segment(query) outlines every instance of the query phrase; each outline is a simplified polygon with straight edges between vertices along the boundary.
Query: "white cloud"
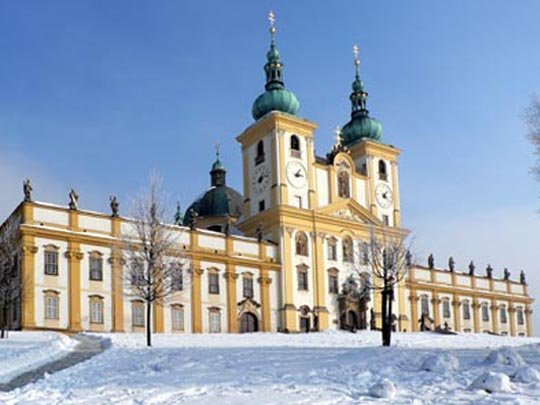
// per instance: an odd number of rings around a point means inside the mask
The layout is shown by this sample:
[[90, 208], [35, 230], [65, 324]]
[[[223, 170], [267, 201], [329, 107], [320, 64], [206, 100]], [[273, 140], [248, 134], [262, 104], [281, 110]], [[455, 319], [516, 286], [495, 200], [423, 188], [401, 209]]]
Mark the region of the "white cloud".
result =
[[[434, 254], [437, 266], [446, 268], [449, 256], [453, 256], [458, 270], [466, 270], [469, 262], [473, 259], [479, 272], [485, 275], [485, 269], [488, 263], [494, 268], [494, 276], [501, 277], [505, 266], [511, 271], [513, 279], [518, 279], [521, 268], [525, 271], [529, 287], [529, 293], [535, 298], [540, 297], [540, 271], [538, 271], [540, 246], [540, 216], [537, 211], [537, 207], [525, 206], [513, 206], [472, 214], [466, 217], [452, 218], [443, 213], [438, 217], [425, 217], [411, 218], [407, 225], [413, 232], [415, 252], [422, 262], [426, 261], [430, 252]], [[537, 300], [533, 305], [534, 334], [540, 337], [540, 304]]]

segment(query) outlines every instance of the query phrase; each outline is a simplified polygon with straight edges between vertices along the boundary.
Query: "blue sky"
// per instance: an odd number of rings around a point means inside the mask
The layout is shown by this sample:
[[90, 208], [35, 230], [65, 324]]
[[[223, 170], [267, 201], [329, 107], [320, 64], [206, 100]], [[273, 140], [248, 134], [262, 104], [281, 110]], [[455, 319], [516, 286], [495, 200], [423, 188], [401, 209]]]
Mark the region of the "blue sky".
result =
[[5, 217], [21, 198], [20, 183], [27, 176], [33, 179], [36, 198], [64, 204], [71, 185], [80, 191], [82, 208], [107, 210], [109, 193], [116, 193], [124, 202], [144, 183], [150, 168], [158, 168], [164, 177], [167, 190], [185, 206], [208, 185], [215, 142], [220, 142], [230, 185], [241, 190], [240, 149], [233, 138], [251, 123], [251, 104], [264, 87], [263, 63], [269, 42], [266, 16], [270, 8], [277, 14], [277, 41], [285, 66], [285, 85], [296, 93], [301, 103], [300, 115], [319, 124], [316, 140], [318, 154], [325, 154], [333, 142], [333, 127], [347, 123], [350, 109], [348, 98], [353, 75], [351, 45], [360, 44], [363, 76], [369, 94], [368, 108], [384, 125], [384, 141], [403, 149], [400, 168], [404, 224], [415, 232], [417, 253], [422, 259], [433, 250], [441, 265], [452, 254], [461, 268], [474, 256], [482, 269], [489, 261], [499, 274], [504, 266], [527, 270], [536, 295], [540, 298], [538, 187], [527, 171], [534, 160], [520, 116], [532, 92], [539, 92], [540, 54], [538, 50], [540, 3], [536, 1], [407, 1], [231, 1], [115, 1], [36, 1], [0, 2], [0, 173], [4, 197], [0, 203], [0, 216]]

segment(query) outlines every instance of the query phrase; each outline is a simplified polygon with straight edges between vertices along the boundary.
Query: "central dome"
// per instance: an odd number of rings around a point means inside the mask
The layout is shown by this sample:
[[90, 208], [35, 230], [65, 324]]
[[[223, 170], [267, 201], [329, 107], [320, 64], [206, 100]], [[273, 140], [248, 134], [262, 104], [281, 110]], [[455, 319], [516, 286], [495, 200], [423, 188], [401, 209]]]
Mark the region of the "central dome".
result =
[[255, 120], [257, 120], [272, 111], [281, 111], [292, 115], [296, 115], [300, 106], [299, 102], [295, 94], [283, 88], [284, 89], [278, 89], [267, 91], [259, 96], [255, 101], [252, 108], [252, 115]]

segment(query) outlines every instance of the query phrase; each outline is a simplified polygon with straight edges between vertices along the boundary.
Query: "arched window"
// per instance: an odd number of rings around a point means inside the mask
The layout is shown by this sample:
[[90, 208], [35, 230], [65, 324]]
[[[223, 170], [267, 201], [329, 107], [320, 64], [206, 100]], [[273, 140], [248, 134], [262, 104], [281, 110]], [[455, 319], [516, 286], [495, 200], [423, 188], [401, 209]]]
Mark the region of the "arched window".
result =
[[385, 160], [379, 160], [378, 165], [379, 179], [382, 180], [386, 181], [388, 176], [387, 175], [387, 170], [386, 163], [383, 161]]
[[308, 240], [306, 234], [303, 232], [298, 232], [296, 235], [296, 240], [295, 238], [296, 246], [296, 254], [299, 255], [304, 256], [308, 256]]
[[463, 319], [466, 320], [470, 320], [471, 318], [470, 308], [470, 304], [468, 300], [464, 300], [462, 306], [463, 304]]
[[292, 135], [290, 139], [290, 144], [291, 156], [299, 158], [301, 157], [300, 146], [300, 141], [297, 135]]
[[350, 198], [350, 186], [349, 175], [347, 171], [340, 171], [338, 174], [338, 193], [339, 197], [344, 198]]
[[426, 295], [422, 295], [421, 298], [421, 315], [424, 315], [429, 316], [429, 297]]
[[342, 245], [343, 261], [346, 262], [351, 263], [354, 261], [353, 256], [353, 243], [351, 238], [346, 236], [343, 240]]
[[489, 307], [487, 303], [483, 303], [481, 307], [482, 319], [482, 321], [487, 322], [489, 321]]
[[507, 314], [506, 307], [505, 305], [501, 305], [499, 309], [499, 315], [501, 324], [506, 324], [507, 322]]
[[257, 165], [265, 161], [264, 141], [260, 140], [257, 145], [257, 152], [255, 160], [255, 164]]

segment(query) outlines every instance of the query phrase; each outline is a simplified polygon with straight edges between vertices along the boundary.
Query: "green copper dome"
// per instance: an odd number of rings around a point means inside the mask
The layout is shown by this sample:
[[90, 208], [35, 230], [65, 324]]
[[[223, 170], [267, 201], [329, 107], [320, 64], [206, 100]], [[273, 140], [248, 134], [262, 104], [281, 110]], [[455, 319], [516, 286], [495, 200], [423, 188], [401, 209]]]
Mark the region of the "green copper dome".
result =
[[343, 127], [341, 135], [342, 144], [347, 146], [363, 139], [370, 139], [378, 141], [381, 139], [383, 131], [382, 124], [377, 120], [369, 116], [369, 112], [366, 107], [366, 102], [369, 94], [364, 90], [364, 86], [363, 82], [360, 78], [359, 71], [359, 61], [357, 53], [358, 49], [356, 47], [355, 54], [355, 60], [356, 74], [355, 79], [352, 85], [352, 92], [350, 96], [351, 104], [351, 120]]
[[295, 94], [285, 89], [283, 78], [283, 64], [280, 59], [280, 55], [274, 41], [275, 29], [272, 24], [270, 31], [271, 35], [271, 45], [270, 49], [267, 53], [267, 62], [264, 67], [266, 77], [265, 92], [256, 98], [252, 108], [252, 116], [256, 121], [271, 111], [281, 111], [295, 116], [299, 110], [300, 104]]

